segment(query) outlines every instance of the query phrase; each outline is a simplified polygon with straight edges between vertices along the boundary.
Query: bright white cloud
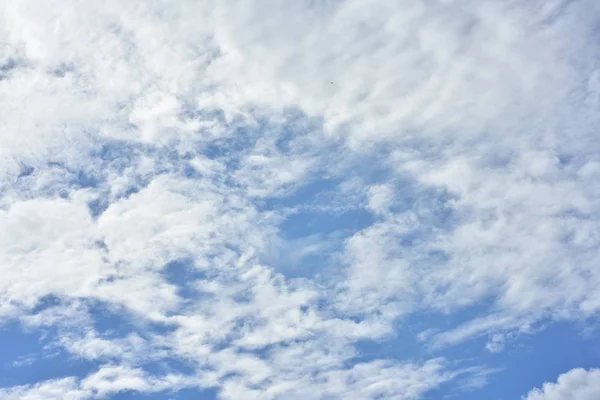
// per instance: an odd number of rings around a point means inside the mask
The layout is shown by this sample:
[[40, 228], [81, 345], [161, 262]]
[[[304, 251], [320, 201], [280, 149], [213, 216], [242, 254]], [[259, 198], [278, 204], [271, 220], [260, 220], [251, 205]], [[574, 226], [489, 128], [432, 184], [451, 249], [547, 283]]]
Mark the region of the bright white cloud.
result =
[[114, 268], [103, 259], [102, 250], [96, 245], [100, 237], [89, 215], [86, 205], [64, 199], [47, 199], [39, 198], [18, 202], [7, 210], [0, 211], [0, 264], [1, 274], [0, 287], [3, 294], [3, 302], [23, 303], [31, 307], [42, 297], [50, 294], [76, 296], [90, 295], [99, 280], [109, 275]]
[[166, 389], [174, 389], [187, 386], [185, 378], [178, 376], [168, 375], [160, 378], [149, 376], [141, 370], [128, 367], [109, 365], [104, 365], [96, 372], [81, 380], [73, 378], [67, 378], [48, 381], [34, 385], [14, 387], [8, 390], [0, 389], [0, 398], [8, 400], [16, 399], [25, 400], [41, 400], [66, 399], [70, 400], [89, 399], [101, 399], [124, 390], [136, 391], [142, 393], [148, 393], [159, 392]]
[[529, 392], [527, 396], [523, 397], [524, 400], [591, 400], [599, 398], [600, 394], [600, 370], [595, 369], [587, 370], [580, 368], [575, 368], [559, 376], [556, 382], [545, 382], [541, 389], [534, 389]]

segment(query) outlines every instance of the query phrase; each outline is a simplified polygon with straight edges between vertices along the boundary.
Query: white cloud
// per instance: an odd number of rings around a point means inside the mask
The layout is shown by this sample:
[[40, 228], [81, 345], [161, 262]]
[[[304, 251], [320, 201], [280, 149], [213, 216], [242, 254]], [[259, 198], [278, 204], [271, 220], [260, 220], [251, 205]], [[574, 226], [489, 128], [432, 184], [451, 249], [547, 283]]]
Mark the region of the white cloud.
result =
[[556, 382], [545, 382], [541, 389], [533, 389], [527, 395], [522, 398], [525, 400], [591, 400], [599, 398], [600, 394], [600, 370], [594, 369], [587, 370], [580, 368], [575, 368], [559, 376]]
[[18, 399], [23, 400], [43, 400], [63, 399], [68, 400], [101, 399], [113, 394], [126, 390], [147, 393], [159, 392], [168, 389], [175, 389], [188, 386], [189, 382], [184, 377], [173, 375], [167, 375], [163, 377], [153, 377], [138, 369], [128, 367], [109, 365], [104, 365], [94, 373], [81, 380], [72, 377], [47, 381], [28, 386], [19, 386], [8, 389], [0, 389], [0, 398], [8, 400]]
[[[426, 326], [420, 338], [434, 349], [490, 334], [489, 350], [498, 352], [506, 341], [546, 319], [585, 319], [600, 310], [598, 248], [600, 243], [597, 126], [599, 121], [598, 48], [593, 34], [600, 10], [594, 0], [513, 2], [481, 1], [313, 1], [275, 2], [262, 0], [121, 2], [51, 1], [0, 1], [0, 150], [0, 318], [18, 320], [26, 328], [59, 327], [54, 343], [73, 356], [97, 362], [99, 370], [86, 378], [62, 378], [4, 390], [2, 397], [78, 399], [100, 397], [126, 389], [147, 393], [186, 386], [219, 388], [222, 398], [414, 398], [459, 375], [454, 366], [437, 359], [419, 362], [397, 359], [358, 361], [357, 340], [380, 340], [395, 334], [398, 319], [422, 312], [457, 315], [454, 326]], [[309, 210], [344, 212], [360, 210], [375, 221], [367, 226], [354, 222], [354, 233], [336, 226], [295, 239], [283, 238], [281, 223], [287, 216]], [[92, 304], [99, 303], [136, 321], [131, 332], [111, 337], [96, 329]], [[194, 372], [156, 377], [143, 370], [147, 363], [180, 360]], [[290, 265], [300, 268], [310, 254], [329, 252], [315, 274], [291, 279]], [[323, 180], [330, 183], [326, 194], [297, 192]], [[184, 263], [187, 276], [169, 276], [172, 262]], [[479, 307], [468, 318], [459, 313]]]
[[393, 189], [388, 185], [377, 185], [369, 188], [369, 192], [368, 207], [376, 214], [382, 214], [384, 215], [389, 212], [389, 208], [394, 202], [394, 196]]
[[0, 389], [0, 395], [3, 400], [37, 400], [46, 399], [51, 400], [58, 399], [81, 400], [89, 396], [85, 393], [79, 390], [77, 386], [77, 380], [74, 378], [64, 378], [40, 383], [33, 386], [19, 386], [8, 389]]
[[0, 290], [2, 294], [2, 302], [22, 304], [33, 307], [39, 298], [50, 294], [80, 296], [89, 295], [100, 280], [112, 273], [113, 267], [104, 261], [102, 249], [96, 244], [100, 237], [88, 213], [86, 205], [61, 199], [45, 199], [41, 198], [16, 203], [7, 210], [0, 210], [0, 267], [1, 271]]

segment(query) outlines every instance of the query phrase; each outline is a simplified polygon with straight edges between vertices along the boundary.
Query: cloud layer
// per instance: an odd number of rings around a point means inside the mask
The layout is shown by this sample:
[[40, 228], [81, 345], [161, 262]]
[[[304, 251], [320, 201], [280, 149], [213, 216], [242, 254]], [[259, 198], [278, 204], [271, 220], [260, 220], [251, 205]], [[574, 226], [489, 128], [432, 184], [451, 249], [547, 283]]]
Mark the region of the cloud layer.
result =
[[[3, 399], [104, 399], [124, 391], [148, 393], [216, 388], [219, 398], [302, 399], [312, 398], [415, 399], [445, 384], [460, 388], [491, 371], [482, 359], [471, 362], [439, 356], [438, 351], [479, 338], [489, 338], [487, 349], [493, 352], [556, 321], [590, 321], [600, 312], [599, 196], [600, 49], [595, 38], [600, 11], [595, 1], [397, 1], [178, 1], [107, 1], [102, 6], [83, 1], [0, 1], [0, 234], [0, 322], [47, 335], [49, 343], [41, 352], [54, 351], [95, 366], [90, 374], [24, 382], [0, 390]], [[570, 387], [596, 373], [574, 370], [528, 395], [527, 400], [564, 398]], [[390, 341], [406, 331], [423, 350], [417, 355], [369, 355], [363, 345]]]

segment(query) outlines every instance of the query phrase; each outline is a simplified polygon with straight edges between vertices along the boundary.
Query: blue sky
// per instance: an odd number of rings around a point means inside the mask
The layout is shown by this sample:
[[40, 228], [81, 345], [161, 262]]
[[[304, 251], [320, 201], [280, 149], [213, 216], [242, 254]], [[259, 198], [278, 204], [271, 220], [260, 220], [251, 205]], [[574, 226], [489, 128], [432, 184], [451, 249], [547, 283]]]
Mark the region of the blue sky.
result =
[[352, 0], [276, 2], [263, 0], [125, 1], [0, 1], [0, 400], [174, 399], [365, 399], [426, 400], [448, 399], [595, 400], [600, 398], [600, 269], [600, 140], [600, 47], [596, 41], [600, 7], [594, 0], [474, 1], [407, 1]]

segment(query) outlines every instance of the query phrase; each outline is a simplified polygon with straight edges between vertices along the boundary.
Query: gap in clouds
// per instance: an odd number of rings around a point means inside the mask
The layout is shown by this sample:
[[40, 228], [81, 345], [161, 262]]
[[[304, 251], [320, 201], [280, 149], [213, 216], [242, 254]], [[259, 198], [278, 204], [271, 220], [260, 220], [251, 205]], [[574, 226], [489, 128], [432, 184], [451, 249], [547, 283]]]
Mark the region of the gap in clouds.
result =
[[[597, 368], [600, 355], [600, 341], [594, 333], [585, 333], [588, 324], [573, 324], [566, 322], [549, 322], [529, 333], [522, 333], [501, 343], [503, 348], [495, 352], [486, 350], [486, 341], [492, 338], [493, 334], [466, 342], [449, 349], [444, 349], [435, 353], [453, 360], [461, 359], [468, 360], [476, 359], [487, 365], [493, 365], [496, 370], [491, 372], [485, 381], [485, 390], [494, 395], [499, 400], [519, 398], [531, 389], [531, 382], [546, 382], [556, 380], [557, 376], [573, 368]], [[481, 400], [481, 393], [477, 390], [466, 390], [458, 394], [454, 385], [450, 383], [433, 390], [424, 397], [425, 399], [454, 398], [469, 400]]]
[[135, 392], [123, 392], [110, 396], [111, 400], [219, 400], [218, 391], [214, 389], [183, 389], [176, 391], [167, 391], [156, 393], [143, 393], [143, 394]]
[[[440, 347], [433, 347], [430, 338], [440, 331], [453, 328], [471, 320], [489, 311], [489, 307], [493, 304], [491, 299], [486, 302], [461, 309], [451, 313], [444, 313], [434, 310], [422, 309], [400, 319], [394, 323], [394, 333], [374, 340], [359, 340], [356, 344], [357, 353], [356, 360], [367, 360], [381, 358], [418, 361], [431, 356], [443, 358], [457, 363], [456, 367], [472, 368], [485, 370], [484, 366], [488, 364], [489, 352], [486, 348], [486, 342], [490, 339], [484, 335], [466, 342], [457, 343]], [[469, 391], [461, 389], [461, 385], [465, 385], [472, 377], [467, 376], [462, 379], [447, 383], [443, 385], [449, 393], [458, 391], [457, 396], [463, 396], [463, 392]], [[439, 396], [440, 391], [435, 390], [424, 398], [433, 399]]]
[[181, 259], [168, 262], [163, 268], [162, 274], [167, 282], [177, 287], [179, 297], [186, 303], [192, 303], [198, 301], [202, 301], [203, 293], [196, 287], [199, 280], [211, 279], [209, 271], [205, 271], [199, 270], [194, 267], [194, 261], [191, 259]]
[[0, 387], [6, 387], [31, 384], [58, 377], [76, 376], [83, 377], [95, 370], [97, 365], [94, 361], [75, 358], [67, 351], [56, 345], [57, 338], [60, 334], [55, 327], [48, 327], [42, 330], [27, 328], [16, 322], [10, 322], [0, 325], [0, 343], [6, 344], [10, 343], [13, 345], [3, 345], [0, 351], [1, 362], [0, 367]]

